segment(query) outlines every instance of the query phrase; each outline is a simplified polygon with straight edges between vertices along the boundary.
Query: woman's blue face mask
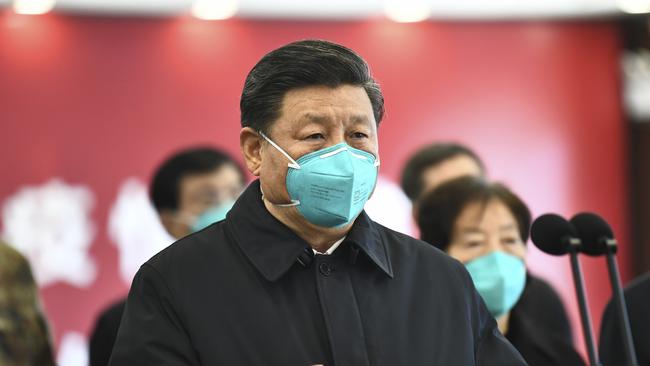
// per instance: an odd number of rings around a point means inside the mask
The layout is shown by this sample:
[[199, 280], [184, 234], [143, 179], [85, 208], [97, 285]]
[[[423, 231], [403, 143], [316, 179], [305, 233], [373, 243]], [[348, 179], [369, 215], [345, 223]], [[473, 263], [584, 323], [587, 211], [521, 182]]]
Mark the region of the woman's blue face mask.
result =
[[470, 274], [477, 290], [486, 304], [488, 309], [493, 316], [497, 318], [509, 312], [519, 299], [524, 289], [526, 281], [526, 268], [523, 260], [517, 257], [501, 251], [494, 251], [465, 263], [466, 268]]

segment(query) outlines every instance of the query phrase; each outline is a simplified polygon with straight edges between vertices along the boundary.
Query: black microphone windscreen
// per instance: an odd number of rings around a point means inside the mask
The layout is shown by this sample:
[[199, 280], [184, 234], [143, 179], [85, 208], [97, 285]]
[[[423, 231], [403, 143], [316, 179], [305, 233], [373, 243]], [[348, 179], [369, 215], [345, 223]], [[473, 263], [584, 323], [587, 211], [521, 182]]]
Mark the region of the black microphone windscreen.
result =
[[613, 239], [614, 235], [610, 225], [603, 219], [599, 216], [593, 213], [579, 213], [570, 220], [582, 242], [581, 251], [585, 254], [592, 256], [596, 256], [604, 254], [607, 252], [607, 245], [603, 239]]
[[533, 223], [531, 229], [531, 238], [533, 242], [539, 249], [548, 254], [555, 255], [561, 255], [566, 254], [569, 250], [569, 242], [567, 239], [577, 237], [574, 227], [564, 218], [555, 214], [544, 214], [536, 219]]

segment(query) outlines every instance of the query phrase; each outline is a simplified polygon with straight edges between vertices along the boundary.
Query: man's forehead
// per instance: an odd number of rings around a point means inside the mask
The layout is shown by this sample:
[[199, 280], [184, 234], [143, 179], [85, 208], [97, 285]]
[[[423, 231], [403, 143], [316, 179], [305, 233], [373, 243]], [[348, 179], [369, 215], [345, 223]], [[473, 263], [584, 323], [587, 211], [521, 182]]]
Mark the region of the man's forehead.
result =
[[371, 101], [365, 89], [360, 86], [350, 85], [345, 84], [336, 87], [320, 86], [311, 86], [292, 89], [286, 92], [283, 97], [282, 103], [284, 108], [290, 108], [296, 106], [310, 105], [313, 106], [353, 106], [358, 105], [371, 106]]
[[[312, 110], [306, 110], [298, 115], [296, 119], [297, 122], [310, 123], [328, 123], [341, 117], [334, 113], [321, 112]], [[365, 123], [369, 122], [369, 117], [367, 114], [352, 112], [347, 112], [344, 116], [348, 122], [355, 123]]]
[[[482, 229], [481, 225], [484, 221], [476, 222], [466, 224], [460, 228], [461, 232], [470, 234], [475, 233], [483, 233], [483, 229]], [[514, 222], [508, 222], [506, 223], [502, 223], [498, 224], [497, 229], [504, 232], [515, 230], [518, 228]]]
[[344, 113], [350, 115], [350, 119], [364, 121], [368, 119], [368, 115], [373, 115], [372, 105], [366, 92], [361, 86], [344, 85], [337, 87], [325, 87], [319, 86], [294, 89], [286, 93], [282, 100], [281, 109], [282, 114], [291, 114], [297, 119], [306, 120], [312, 122], [323, 122], [331, 118], [333, 114], [339, 114]]
[[233, 183], [239, 184], [241, 181], [241, 175], [235, 165], [231, 163], [225, 163], [210, 171], [193, 173], [184, 175], [180, 180], [180, 184], [181, 188], [188, 187], [194, 188], [201, 187], [210, 187], [226, 185]]

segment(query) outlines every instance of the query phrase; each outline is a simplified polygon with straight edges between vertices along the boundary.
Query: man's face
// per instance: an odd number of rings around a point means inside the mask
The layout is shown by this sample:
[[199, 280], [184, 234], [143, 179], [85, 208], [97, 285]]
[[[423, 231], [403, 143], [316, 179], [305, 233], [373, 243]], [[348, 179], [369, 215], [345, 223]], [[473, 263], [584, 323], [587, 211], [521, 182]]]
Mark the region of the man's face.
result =
[[189, 175], [182, 178], [179, 184], [179, 204], [176, 212], [163, 214], [161, 218], [165, 227], [170, 234], [176, 238], [180, 238], [189, 234], [194, 221], [203, 213], [209, 209], [225, 202], [236, 199], [243, 189], [242, 179], [239, 170], [231, 164], [226, 164], [209, 173]]
[[443, 183], [458, 178], [466, 176], [472, 176], [479, 177], [483, 175], [482, 169], [475, 160], [465, 154], [455, 156], [425, 170], [422, 175], [423, 188], [422, 191], [421, 196], [431, 191]]
[[[366, 151], [378, 156], [378, 148], [377, 129], [371, 103], [367, 94], [362, 87], [345, 85], [334, 88], [323, 86], [308, 87], [291, 90], [284, 97], [279, 118], [271, 124], [268, 136], [291, 156], [295, 160], [306, 154], [343, 142], [355, 148]], [[259, 176], [266, 199], [274, 203], [289, 203], [290, 199], [285, 184], [289, 161], [285, 156], [271, 145], [264, 141], [260, 147], [260, 159], [259, 170], [252, 172]]]

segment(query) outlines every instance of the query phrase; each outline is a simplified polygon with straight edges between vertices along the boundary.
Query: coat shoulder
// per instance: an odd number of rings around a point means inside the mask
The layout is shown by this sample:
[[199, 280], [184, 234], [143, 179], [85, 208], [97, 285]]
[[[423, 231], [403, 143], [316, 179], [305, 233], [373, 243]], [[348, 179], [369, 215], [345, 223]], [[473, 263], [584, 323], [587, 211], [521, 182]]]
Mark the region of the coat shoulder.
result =
[[173, 243], [155, 255], [144, 264], [150, 266], [163, 276], [171, 271], [183, 271], [210, 260], [221, 256], [220, 251], [228, 250], [229, 246], [223, 245], [227, 241], [222, 221], [209, 226], [202, 230], [182, 238]]
[[426, 242], [388, 228], [377, 223], [374, 223], [377, 229], [382, 237], [384, 244], [394, 266], [403, 267], [408, 267], [426, 272], [434, 272], [438, 275], [454, 275], [455, 278], [458, 274], [462, 277], [462, 281], [466, 281], [467, 274], [464, 266], [458, 261], [432, 245]]

